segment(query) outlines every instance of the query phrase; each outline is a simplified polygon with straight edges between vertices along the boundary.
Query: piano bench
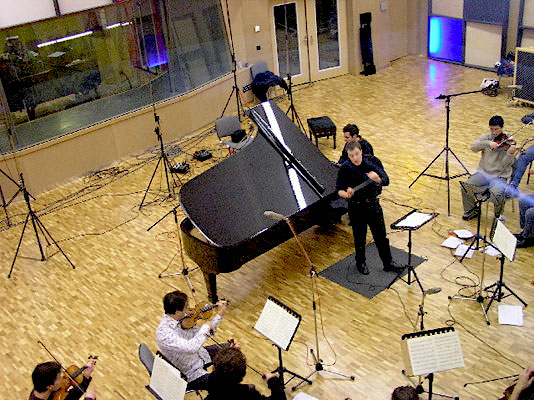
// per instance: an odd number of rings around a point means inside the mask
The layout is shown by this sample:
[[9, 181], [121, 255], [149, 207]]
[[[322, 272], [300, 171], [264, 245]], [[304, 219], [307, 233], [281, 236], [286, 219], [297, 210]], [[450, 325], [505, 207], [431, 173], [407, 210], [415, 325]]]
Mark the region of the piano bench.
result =
[[307, 119], [308, 126], [310, 134], [310, 141], [313, 135], [315, 137], [316, 147], [318, 147], [318, 138], [322, 137], [326, 137], [327, 139], [331, 136], [333, 136], [333, 144], [334, 150], [336, 147], [336, 126], [328, 116], [324, 116], [320, 117], [312, 118]]

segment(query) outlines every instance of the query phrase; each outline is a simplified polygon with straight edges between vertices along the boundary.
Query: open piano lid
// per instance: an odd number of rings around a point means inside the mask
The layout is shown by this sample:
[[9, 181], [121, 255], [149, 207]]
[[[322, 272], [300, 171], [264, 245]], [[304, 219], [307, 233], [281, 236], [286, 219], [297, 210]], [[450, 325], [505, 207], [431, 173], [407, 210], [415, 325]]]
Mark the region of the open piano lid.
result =
[[198, 230], [215, 246], [231, 246], [253, 237], [277, 223], [263, 215], [265, 211], [270, 210], [286, 216], [294, 215], [324, 197], [329, 198], [334, 197], [338, 167], [326, 158], [274, 102], [268, 101], [253, 108], [262, 119], [268, 122], [271, 129], [279, 139], [325, 189], [320, 195], [286, 163], [281, 156], [259, 132], [249, 146], [225, 159], [218, 164], [184, 184], [180, 191], [180, 199], [183, 210]]

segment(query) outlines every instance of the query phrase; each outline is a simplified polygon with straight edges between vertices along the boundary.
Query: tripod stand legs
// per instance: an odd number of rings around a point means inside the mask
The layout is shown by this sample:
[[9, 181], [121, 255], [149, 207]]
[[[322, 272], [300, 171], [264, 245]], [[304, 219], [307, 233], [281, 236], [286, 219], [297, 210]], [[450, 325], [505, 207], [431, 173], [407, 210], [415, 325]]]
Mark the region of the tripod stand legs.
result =
[[14, 267], [22, 242], [27, 225], [29, 219], [31, 219], [41, 256], [41, 261], [45, 261], [46, 259], [37, 228], [40, 230], [43, 236], [49, 245], [48, 237], [55, 245], [63, 255], [72, 267], [74, 269], [76, 269], [74, 265], [58, 244], [51, 235], [50, 233], [38, 218], [32, 210], [30, 210], [27, 215], [25, 220], [19, 241], [16, 250], [10, 270], [8, 274], [8, 278], [10, 278], [12, 274]]
[[309, 374], [306, 378], [300, 378], [303, 380], [296, 385], [292, 387], [292, 391], [294, 391], [301, 385], [305, 382], [312, 384], [312, 382], [308, 379], [313, 375], [322, 371], [326, 372], [354, 381], [355, 377], [351, 375], [346, 375], [339, 372], [330, 370], [323, 367], [322, 360], [318, 359], [312, 348], [310, 351], [314, 359], [315, 363], [315, 370]]

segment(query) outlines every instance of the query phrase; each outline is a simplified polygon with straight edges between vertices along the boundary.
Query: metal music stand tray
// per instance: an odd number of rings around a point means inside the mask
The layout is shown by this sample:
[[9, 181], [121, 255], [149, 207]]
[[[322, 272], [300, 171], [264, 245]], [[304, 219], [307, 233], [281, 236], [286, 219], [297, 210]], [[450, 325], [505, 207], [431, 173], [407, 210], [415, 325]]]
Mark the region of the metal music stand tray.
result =
[[[425, 292], [412, 264], [412, 231], [419, 229], [421, 227], [439, 215], [439, 213], [426, 213], [418, 212], [416, 208], [390, 225], [391, 229], [398, 230], [408, 230], [408, 262], [405, 266], [408, 270], [408, 279], [406, 283], [409, 285], [414, 282], [410, 279], [412, 273], [422, 292]], [[399, 277], [402, 281], [401, 275], [404, 271], [402, 269], [388, 285], [388, 289]]]

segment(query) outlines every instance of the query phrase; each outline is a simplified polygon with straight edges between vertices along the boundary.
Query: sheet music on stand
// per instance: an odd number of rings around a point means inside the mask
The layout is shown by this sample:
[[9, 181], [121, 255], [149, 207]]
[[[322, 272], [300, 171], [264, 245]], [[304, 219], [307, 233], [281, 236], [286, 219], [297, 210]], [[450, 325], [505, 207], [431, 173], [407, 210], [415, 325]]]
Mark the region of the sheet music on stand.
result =
[[297, 330], [302, 318], [299, 314], [272, 296], [269, 296], [260, 315], [254, 327], [254, 329], [273, 342], [279, 348], [287, 351]]
[[417, 376], [442, 371], [464, 367], [464, 361], [458, 334], [453, 327], [445, 327], [436, 329], [406, 334], [402, 336], [401, 349], [406, 371], [409, 376]]
[[420, 212], [415, 209], [410, 212], [398, 220], [391, 224], [391, 229], [410, 230], [416, 230], [439, 215], [438, 213], [428, 213]]
[[157, 355], [154, 359], [154, 363], [150, 381], [150, 384], [146, 388], [157, 398], [161, 400], [183, 400], [186, 391], [187, 383], [181, 376], [180, 371], [175, 367]]
[[495, 247], [510, 261], [514, 261], [517, 243], [517, 239], [506, 227], [500, 220], [497, 220], [495, 228], [491, 233], [491, 239]]

